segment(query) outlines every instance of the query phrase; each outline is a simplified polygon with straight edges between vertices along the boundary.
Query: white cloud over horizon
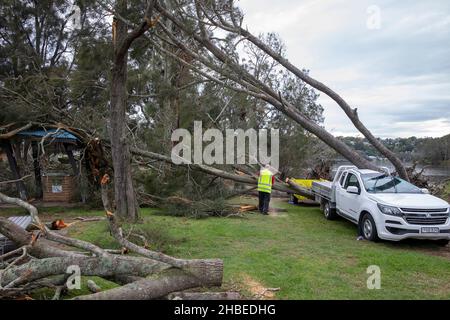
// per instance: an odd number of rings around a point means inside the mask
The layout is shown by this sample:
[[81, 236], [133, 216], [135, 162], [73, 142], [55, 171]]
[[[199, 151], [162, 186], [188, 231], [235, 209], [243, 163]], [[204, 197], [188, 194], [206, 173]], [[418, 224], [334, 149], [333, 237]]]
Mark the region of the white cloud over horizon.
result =
[[[286, 44], [288, 57], [296, 66], [310, 70], [310, 75], [325, 83], [339, 93], [353, 107], [357, 107], [361, 119], [376, 136], [384, 137], [429, 136], [437, 137], [450, 134], [450, 1], [445, 0], [423, 1], [418, 0], [398, 1], [388, 0], [378, 1], [356, 0], [280, 0], [275, 2], [267, 0], [242, 0], [238, 2], [245, 14], [244, 23], [253, 33], [277, 32]], [[337, 105], [322, 93], [319, 101], [325, 108], [325, 127], [335, 135], [355, 135], [359, 134]], [[369, 17], [367, 10], [372, 4], [380, 8], [381, 20], [380, 29], [369, 29], [366, 24]]]

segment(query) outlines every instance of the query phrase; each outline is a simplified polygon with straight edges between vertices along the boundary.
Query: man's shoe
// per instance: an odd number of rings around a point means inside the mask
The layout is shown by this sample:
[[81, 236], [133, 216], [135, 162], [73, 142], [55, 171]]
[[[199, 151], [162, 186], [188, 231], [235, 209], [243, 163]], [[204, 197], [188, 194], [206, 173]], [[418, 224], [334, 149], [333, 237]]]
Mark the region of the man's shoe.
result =
[[270, 215], [266, 212], [262, 212], [263, 215]]
[[356, 240], [359, 241], [365, 240], [364, 239], [364, 237], [362, 236], [358, 236]]

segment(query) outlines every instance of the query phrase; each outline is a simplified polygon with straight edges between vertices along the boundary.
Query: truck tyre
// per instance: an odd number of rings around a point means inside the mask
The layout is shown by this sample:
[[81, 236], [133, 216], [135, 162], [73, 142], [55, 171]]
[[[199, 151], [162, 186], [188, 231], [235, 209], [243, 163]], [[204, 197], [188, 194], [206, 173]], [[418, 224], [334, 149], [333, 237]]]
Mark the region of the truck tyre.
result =
[[292, 203], [296, 205], [298, 204], [298, 198], [293, 195], [295, 194], [291, 194], [290, 197]]
[[327, 220], [333, 220], [337, 218], [336, 210], [332, 208], [331, 209], [330, 202], [326, 201], [323, 206], [323, 211], [324, 215]]
[[372, 217], [369, 213], [366, 213], [360, 221], [360, 225], [359, 227], [362, 233], [362, 236], [367, 240], [375, 242], [379, 240], [377, 229], [376, 225]]

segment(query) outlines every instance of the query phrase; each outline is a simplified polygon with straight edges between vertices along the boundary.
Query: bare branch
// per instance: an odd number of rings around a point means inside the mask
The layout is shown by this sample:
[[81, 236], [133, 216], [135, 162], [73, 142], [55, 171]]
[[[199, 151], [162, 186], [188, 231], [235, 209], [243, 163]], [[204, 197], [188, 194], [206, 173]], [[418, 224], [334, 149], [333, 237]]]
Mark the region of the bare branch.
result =
[[31, 177], [30, 173], [29, 175], [24, 176], [18, 179], [13, 180], [1, 181], [0, 180], [0, 185], [15, 183], [19, 181], [22, 181], [30, 177]]

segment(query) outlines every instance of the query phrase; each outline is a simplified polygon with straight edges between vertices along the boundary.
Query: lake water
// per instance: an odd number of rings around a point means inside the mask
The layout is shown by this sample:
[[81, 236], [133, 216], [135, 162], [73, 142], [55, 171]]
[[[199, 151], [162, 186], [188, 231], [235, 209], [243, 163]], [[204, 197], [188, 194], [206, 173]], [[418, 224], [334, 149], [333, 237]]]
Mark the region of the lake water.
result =
[[[450, 177], [450, 165], [442, 165], [436, 166], [426, 166], [423, 172], [424, 175], [434, 181], [440, 181], [446, 179]], [[393, 171], [394, 171], [394, 168], [390, 162], [386, 160], [382, 159], [377, 159], [371, 162], [380, 167], [386, 167]], [[343, 165], [351, 165], [351, 163], [345, 160], [336, 160], [332, 168], [332, 172], [336, 170], [338, 166]], [[421, 170], [425, 167], [419, 164], [416, 167], [416, 172]], [[406, 163], [406, 166], [412, 166], [412, 163]]]

